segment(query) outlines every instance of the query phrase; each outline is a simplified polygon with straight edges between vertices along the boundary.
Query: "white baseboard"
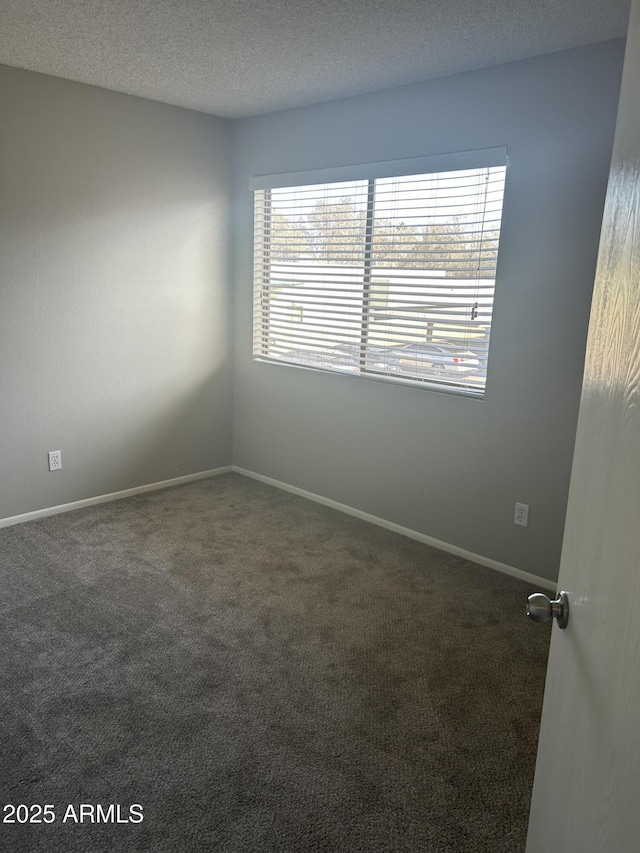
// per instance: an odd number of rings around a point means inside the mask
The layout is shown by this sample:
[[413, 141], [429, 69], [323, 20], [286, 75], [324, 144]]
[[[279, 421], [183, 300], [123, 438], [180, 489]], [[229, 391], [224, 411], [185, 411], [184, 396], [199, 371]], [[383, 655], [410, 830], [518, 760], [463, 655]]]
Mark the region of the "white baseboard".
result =
[[233, 465], [232, 470], [237, 473], [316, 502], [413, 539], [438, 549], [455, 555], [510, 576], [517, 578], [538, 587], [556, 592], [557, 584], [550, 580], [469, 551], [459, 547], [362, 511], [322, 496], [240, 467]]
[[211, 477], [232, 471], [232, 465], [181, 476], [163, 481], [139, 486], [124, 490], [38, 510], [6, 518], [0, 519], [0, 528], [6, 527], [44, 517], [58, 514], [114, 500], [125, 498], [147, 492], [159, 490], [173, 486]]
[[556, 592], [557, 584], [550, 580], [483, 556], [419, 532], [322, 496], [257, 473], [234, 465], [199, 472], [115, 492], [0, 519], [0, 528], [6, 527], [40, 518], [63, 513], [98, 504], [215, 476], [232, 471], [337, 510], [444, 551], [527, 582], [538, 587]]

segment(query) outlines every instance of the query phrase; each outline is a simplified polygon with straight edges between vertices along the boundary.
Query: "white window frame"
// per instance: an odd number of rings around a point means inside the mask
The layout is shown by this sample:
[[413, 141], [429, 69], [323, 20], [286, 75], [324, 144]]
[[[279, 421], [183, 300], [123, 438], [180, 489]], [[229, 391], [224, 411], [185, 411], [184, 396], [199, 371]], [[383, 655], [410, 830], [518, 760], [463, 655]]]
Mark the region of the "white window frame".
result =
[[[251, 179], [249, 188], [257, 195], [254, 213], [254, 299], [253, 350], [254, 360], [275, 364], [313, 369], [358, 378], [364, 378], [478, 398], [484, 397], [486, 385], [486, 362], [492, 318], [491, 314], [486, 340], [487, 349], [481, 383], [474, 385], [473, 381], [461, 381], [460, 376], [417, 377], [401, 371], [397, 373], [381, 372], [367, 368], [364, 354], [359, 372], [352, 373], [333, 369], [330, 362], [306, 363], [304, 358], [298, 361], [270, 355], [268, 350], [269, 330], [269, 288], [271, 265], [269, 258], [268, 229], [259, 227], [259, 221], [267, 206], [270, 214], [270, 191], [274, 190], [340, 182], [368, 181], [371, 205], [373, 182], [378, 179], [505, 167], [505, 176], [508, 160], [506, 146], [488, 149], [460, 152], [396, 161], [362, 164], [310, 171], [257, 176]], [[362, 324], [367, 329], [368, 296], [367, 260], [363, 268]], [[368, 217], [367, 232], [371, 229]]]

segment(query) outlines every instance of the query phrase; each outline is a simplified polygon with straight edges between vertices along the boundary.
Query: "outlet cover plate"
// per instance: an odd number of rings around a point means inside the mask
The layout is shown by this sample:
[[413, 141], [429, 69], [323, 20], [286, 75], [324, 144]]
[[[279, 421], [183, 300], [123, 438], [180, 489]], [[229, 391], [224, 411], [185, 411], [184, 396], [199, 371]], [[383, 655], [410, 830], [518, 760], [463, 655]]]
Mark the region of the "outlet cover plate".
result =
[[515, 505], [514, 520], [514, 524], [525, 527], [529, 526], [528, 525], [528, 521], [529, 505], [520, 502], [516, 502]]

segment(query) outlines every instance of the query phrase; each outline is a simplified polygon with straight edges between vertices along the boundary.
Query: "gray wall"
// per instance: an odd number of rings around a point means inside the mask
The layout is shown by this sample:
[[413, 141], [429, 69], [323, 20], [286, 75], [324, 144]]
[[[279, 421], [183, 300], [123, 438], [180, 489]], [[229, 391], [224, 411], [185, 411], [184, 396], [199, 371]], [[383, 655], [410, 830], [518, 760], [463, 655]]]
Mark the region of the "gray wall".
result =
[[[0, 66], [0, 518], [232, 463], [229, 279], [229, 123], [213, 117], [20, 70]], [[53, 474], [47, 471], [47, 451], [61, 449], [64, 469]]]
[[[587, 325], [619, 89], [623, 45], [617, 41], [383, 92], [239, 121], [234, 124], [234, 271], [235, 275], [234, 462], [239, 466], [338, 501], [476, 553], [552, 579], [557, 576], [580, 391]], [[487, 391], [483, 402], [363, 380], [251, 362], [252, 200], [247, 187], [250, 176], [416, 156], [507, 144], [510, 153]], [[515, 500], [531, 504], [528, 529], [513, 526]]]

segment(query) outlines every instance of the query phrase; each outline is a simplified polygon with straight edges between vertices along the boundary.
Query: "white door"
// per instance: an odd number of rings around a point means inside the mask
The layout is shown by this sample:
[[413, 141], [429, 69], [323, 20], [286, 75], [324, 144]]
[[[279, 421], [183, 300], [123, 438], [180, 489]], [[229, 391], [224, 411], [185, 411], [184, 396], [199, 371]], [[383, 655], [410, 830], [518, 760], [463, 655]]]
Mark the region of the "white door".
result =
[[587, 356], [558, 589], [569, 592], [570, 619], [566, 630], [553, 629], [526, 853], [637, 853], [640, 849], [640, 0], [633, 0], [611, 172], [605, 212], [587, 348]]

